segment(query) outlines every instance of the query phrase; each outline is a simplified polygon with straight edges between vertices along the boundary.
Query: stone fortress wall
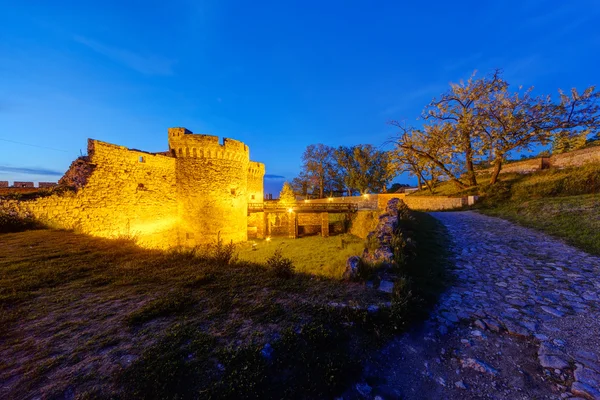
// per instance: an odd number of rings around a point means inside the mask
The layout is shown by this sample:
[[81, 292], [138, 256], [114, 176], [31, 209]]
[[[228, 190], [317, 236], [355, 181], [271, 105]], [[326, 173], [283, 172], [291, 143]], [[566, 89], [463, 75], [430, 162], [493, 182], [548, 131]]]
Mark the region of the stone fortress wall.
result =
[[219, 235], [226, 242], [247, 240], [247, 206], [250, 196], [263, 193], [262, 182], [265, 169], [263, 164], [249, 161], [249, 148], [239, 141], [225, 139], [221, 145], [217, 136], [193, 134], [184, 128], [169, 128], [169, 152], [155, 154], [88, 139], [88, 156], [75, 161], [62, 179], [62, 183], [75, 184], [78, 190], [27, 201], [4, 200], [2, 206], [22, 214], [27, 213], [53, 227], [71, 229], [96, 236], [104, 237], [135, 236], [143, 247], [193, 246], [198, 244], [213, 243]]
[[[579, 167], [591, 163], [600, 163], [600, 145], [564, 153], [552, 155], [549, 157], [541, 157], [502, 164], [501, 174], [508, 173], [518, 173], [525, 174], [549, 168], [556, 168]], [[478, 174], [491, 174], [494, 168], [489, 168], [477, 171]]]

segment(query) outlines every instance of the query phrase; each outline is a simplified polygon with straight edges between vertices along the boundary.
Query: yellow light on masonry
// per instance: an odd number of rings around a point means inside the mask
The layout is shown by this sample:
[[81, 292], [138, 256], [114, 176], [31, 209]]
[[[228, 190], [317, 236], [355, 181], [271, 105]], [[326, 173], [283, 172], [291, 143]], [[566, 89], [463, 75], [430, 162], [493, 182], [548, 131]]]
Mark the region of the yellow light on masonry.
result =
[[266, 240], [268, 242], [272, 241], [271, 240], [271, 237], [267, 237]]
[[334, 198], [330, 197], [328, 199], [330, 202], [334, 200], [332, 199]]
[[363, 196], [363, 197], [368, 199], [369, 198], [369, 194], [365, 193]]
[[290, 213], [294, 212], [293, 211], [293, 208], [289, 208], [288, 211]]

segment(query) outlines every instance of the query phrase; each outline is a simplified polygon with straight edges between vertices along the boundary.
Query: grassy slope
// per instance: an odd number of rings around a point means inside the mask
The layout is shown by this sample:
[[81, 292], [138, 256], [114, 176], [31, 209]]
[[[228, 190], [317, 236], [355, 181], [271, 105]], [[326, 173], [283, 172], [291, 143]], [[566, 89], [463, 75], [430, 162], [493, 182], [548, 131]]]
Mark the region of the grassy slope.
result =
[[[46, 397], [63, 396], [73, 390], [77, 396], [97, 398], [114, 396], [177, 398], [197, 397], [208, 398], [250, 397], [261, 398], [330, 397], [344, 388], [359, 372], [361, 359], [396, 326], [405, 326], [408, 322], [391, 324], [394, 315], [382, 314], [374, 316], [365, 311], [330, 307], [329, 302], [363, 306], [386, 300], [381, 294], [362, 285], [300, 274], [291, 279], [280, 279], [259, 264], [241, 261], [228, 265], [217, 260], [190, 252], [165, 253], [140, 249], [127, 241], [109, 241], [63, 231], [39, 230], [0, 235], [0, 360], [0, 380], [9, 384], [0, 390], [0, 397], [10, 398], [27, 393], [38, 393]], [[419, 214], [427, 223], [416, 225], [415, 237], [424, 245], [405, 272], [409, 278], [414, 275], [413, 292], [430, 300], [440, 286], [429, 279], [440, 279], [439, 268], [444, 262], [443, 242], [438, 229], [425, 233], [436, 222], [430, 216]], [[336, 246], [341, 244], [340, 237], [327, 238]], [[425, 301], [410, 303], [417, 307], [427, 305]], [[339, 250], [332, 247], [328, 250], [334, 257]], [[272, 354], [263, 347], [271, 344]], [[304, 238], [292, 242], [299, 245]]]
[[364, 247], [363, 240], [352, 235], [347, 234], [326, 238], [319, 235], [306, 237], [298, 239], [274, 238], [269, 242], [262, 240], [255, 240], [256, 246], [254, 251], [251, 243], [247, 243], [240, 247], [239, 254], [240, 259], [252, 262], [263, 263], [272, 256], [276, 249], [281, 249], [282, 255], [292, 260], [297, 272], [318, 275], [337, 279], [341, 278], [345, 270], [346, 260], [353, 255], [361, 255]]
[[[436, 194], [451, 195], [480, 194], [483, 200], [477, 207], [480, 212], [507, 219], [526, 226], [541, 230], [550, 234], [564, 239], [571, 244], [594, 254], [600, 254], [600, 164], [591, 164], [583, 167], [558, 170], [551, 169], [525, 175], [515, 174], [501, 175], [499, 183], [492, 187], [486, 184], [487, 177], [479, 177], [480, 187], [459, 191], [451, 182], [443, 182], [436, 187]], [[430, 191], [419, 191], [423, 195], [428, 195]]]
[[486, 208], [479, 210], [488, 215], [504, 218], [528, 227], [534, 228], [564, 239], [569, 243], [593, 254], [600, 254], [600, 195], [596, 194], [587, 195], [560, 197], [546, 198], [514, 202], [508, 202], [492, 208]]

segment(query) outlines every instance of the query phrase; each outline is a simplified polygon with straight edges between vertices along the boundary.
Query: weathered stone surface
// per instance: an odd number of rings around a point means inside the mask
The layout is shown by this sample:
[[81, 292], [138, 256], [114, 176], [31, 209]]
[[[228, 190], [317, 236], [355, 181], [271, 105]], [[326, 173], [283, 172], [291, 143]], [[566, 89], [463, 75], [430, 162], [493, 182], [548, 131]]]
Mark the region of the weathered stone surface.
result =
[[571, 391], [574, 395], [583, 397], [583, 398], [591, 400], [596, 400], [600, 399], [600, 390], [584, 383], [580, 382], [574, 382], [571, 388]]
[[596, 388], [600, 387], [600, 373], [594, 371], [588, 368], [583, 367], [578, 365], [574, 372], [574, 376], [575, 380], [589, 385]]
[[346, 268], [343, 277], [347, 279], [354, 279], [357, 277], [358, 273], [358, 269], [360, 262], [360, 257], [356, 256], [352, 256], [347, 259], [346, 264]]
[[466, 384], [461, 380], [454, 382], [456, 388], [466, 390], [467, 388]]
[[541, 306], [541, 309], [546, 312], [554, 316], [559, 317], [561, 317], [565, 314], [564, 313], [554, 308], [547, 306]]
[[392, 241], [398, 227], [398, 223], [400, 216], [407, 212], [408, 208], [404, 202], [397, 198], [390, 199], [386, 206], [385, 212], [379, 216], [379, 221], [374, 231], [370, 232], [367, 236], [367, 241], [377, 243], [376, 248], [372, 249], [366, 248], [363, 253], [362, 257], [364, 261], [372, 264], [376, 264], [380, 263], [386, 265], [390, 265], [394, 263], [394, 255], [392, 249]]
[[355, 387], [359, 394], [365, 398], [369, 398], [372, 390], [371, 386], [365, 383], [359, 383], [355, 385]]
[[387, 293], [392, 293], [393, 291], [394, 283], [390, 281], [382, 280], [379, 285], [379, 286], [378, 290]]
[[482, 361], [471, 358], [464, 359], [460, 360], [462, 368], [470, 368], [482, 373], [485, 373], [493, 375], [497, 375], [498, 371], [493, 368], [486, 363]]
[[568, 367], [570, 365], [566, 361], [561, 358], [557, 356], [549, 355], [539, 355], [538, 358], [540, 363], [544, 368], [557, 369], [561, 370]]

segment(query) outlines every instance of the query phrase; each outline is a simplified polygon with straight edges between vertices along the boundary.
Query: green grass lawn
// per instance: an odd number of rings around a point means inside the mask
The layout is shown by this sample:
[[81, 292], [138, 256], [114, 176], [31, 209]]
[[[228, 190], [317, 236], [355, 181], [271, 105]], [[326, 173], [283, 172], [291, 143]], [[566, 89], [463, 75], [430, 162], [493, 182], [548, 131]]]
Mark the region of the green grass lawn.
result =
[[[339, 276], [344, 255], [362, 251], [362, 241], [348, 235], [326, 238], [310, 237], [293, 240], [277, 239], [270, 243], [259, 242], [256, 252], [241, 245], [237, 261], [227, 262], [227, 252], [192, 250], [163, 252], [138, 248], [132, 241], [101, 239], [66, 231], [32, 230], [24, 232], [0, 234], [0, 379], [0, 398], [39, 397], [60, 398], [72, 395], [82, 398], [331, 398], [338, 394], [358, 377], [362, 360], [400, 328], [408, 326], [410, 314], [401, 314], [402, 322], [391, 312], [367, 313], [366, 306], [382, 304], [391, 298], [360, 283], [329, 278]], [[419, 287], [435, 288], [426, 279], [439, 279], [439, 274], [427, 272], [441, 267], [444, 252], [433, 253], [431, 241], [404, 272], [408, 278], [414, 277], [413, 293], [426, 295]], [[277, 246], [297, 264], [297, 273], [285, 280], [261, 263]], [[424, 246], [428, 240], [442, 244], [441, 232], [425, 224], [417, 224]], [[425, 302], [410, 302], [421, 311]], [[340, 309], [331, 303], [349, 305]]]
[[[361, 255], [364, 248], [364, 240], [349, 234], [344, 234], [325, 238], [319, 235], [303, 237], [295, 239], [279, 238], [273, 238], [269, 241], [264, 240], [257, 240], [240, 245], [238, 254], [239, 258], [246, 261], [260, 263], [265, 263], [267, 259], [273, 255], [276, 249], [280, 249], [283, 256], [293, 260], [296, 272], [316, 275], [338, 279], [342, 277], [348, 257], [355, 255]], [[256, 244], [253, 251], [252, 243]]]
[[506, 219], [528, 227], [534, 228], [564, 239], [569, 243], [593, 254], [600, 254], [600, 194], [590, 194], [577, 196], [551, 197], [529, 200], [505, 202], [495, 207], [481, 208], [479, 211], [485, 214]]

